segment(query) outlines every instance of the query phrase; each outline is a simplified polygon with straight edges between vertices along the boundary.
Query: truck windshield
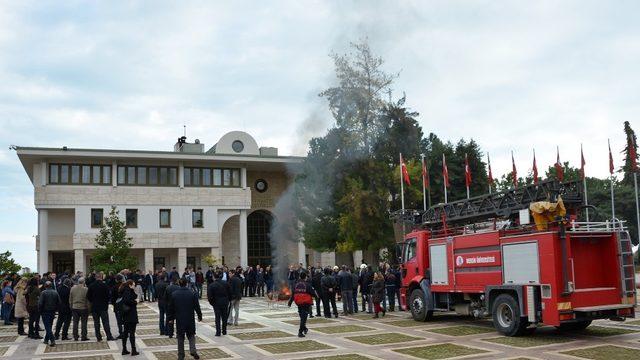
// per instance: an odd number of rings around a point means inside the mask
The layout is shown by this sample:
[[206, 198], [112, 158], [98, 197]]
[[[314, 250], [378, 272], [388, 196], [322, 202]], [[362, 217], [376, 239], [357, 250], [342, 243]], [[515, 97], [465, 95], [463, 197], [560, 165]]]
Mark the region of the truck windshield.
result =
[[405, 243], [403, 257], [403, 262], [405, 262], [412, 259], [416, 256], [416, 238], [410, 238], [412, 239], [407, 239]]

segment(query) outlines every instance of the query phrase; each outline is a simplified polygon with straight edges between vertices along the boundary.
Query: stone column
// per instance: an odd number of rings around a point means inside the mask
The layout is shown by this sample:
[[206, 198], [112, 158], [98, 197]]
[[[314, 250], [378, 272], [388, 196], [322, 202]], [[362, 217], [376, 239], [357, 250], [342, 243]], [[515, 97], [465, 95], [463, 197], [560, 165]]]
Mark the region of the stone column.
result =
[[45, 187], [48, 181], [48, 172], [47, 163], [46, 161], [42, 161], [41, 164], [41, 186]]
[[244, 167], [242, 168], [241, 169], [241, 185], [243, 189], [247, 187], [247, 172], [245, 167]]
[[309, 264], [306, 263], [306, 259], [305, 255], [306, 251], [306, 247], [301, 238], [298, 243], [298, 263], [302, 263], [306, 268]]
[[178, 266], [177, 270], [181, 275], [187, 265], [187, 249], [185, 248], [178, 248]]
[[154, 258], [153, 260], [154, 255], [154, 251], [151, 247], [151, 249], [147, 248], [144, 252], [144, 261], [145, 267], [144, 271], [146, 274], [148, 270], [152, 270], [155, 271], [154, 266]]
[[75, 249], [74, 252], [74, 259], [75, 271], [81, 271], [86, 274], [85, 258], [83, 249]]
[[362, 263], [363, 257], [363, 251], [361, 250], [355, 250], [353, 253], [353, 259], [354, 267], [358, 268]]
[[320, 256], [321, 260], [321, 263], [323, 267], [336, 265], [336, 261], [335, 252], [322, 252]]
[[113, 187], [117, 187], [118, 182], [117, 175], [118, 174], [117, 169], [117, 161], [113, 160], [115, 161], [112, 161], [112, 172], [111, 176], [112, 184]]
[[38, 257], [39, 255], [38, 264], [38, 273], [43, 273], [49, 271], [49, 262], [48, 239], [48, 210], [44, 209], [38, 209], [38, 230], [39, 248]]
[[180, 189], [184, 188], [184, 164], [183, 162], [179, 162], [178, 173], [178, 185]]
[[247, 210], [240, 210], [239, 221], [239, 238], [240, 242], [239, 246], [240, 252], [240, 263], [243, 268], [248, 266], [248, 246], [247, 223]]

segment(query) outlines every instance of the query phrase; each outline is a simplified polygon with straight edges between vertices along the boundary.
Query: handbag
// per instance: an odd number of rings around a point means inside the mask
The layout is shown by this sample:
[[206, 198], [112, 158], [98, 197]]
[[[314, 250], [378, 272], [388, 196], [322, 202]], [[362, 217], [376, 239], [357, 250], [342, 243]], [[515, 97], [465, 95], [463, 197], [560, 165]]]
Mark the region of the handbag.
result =
[[3, 301], [4, 303], [11, 304], [11, 305], [15, 303], [15, 302], [13, 298], [9, 292], [6, 292]]

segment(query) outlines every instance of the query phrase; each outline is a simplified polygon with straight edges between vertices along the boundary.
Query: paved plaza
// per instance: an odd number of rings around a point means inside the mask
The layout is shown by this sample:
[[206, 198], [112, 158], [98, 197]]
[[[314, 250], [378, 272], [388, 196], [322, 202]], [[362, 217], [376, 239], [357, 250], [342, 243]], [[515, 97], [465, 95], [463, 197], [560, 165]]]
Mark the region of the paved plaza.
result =
[[[204, 319], [197, 327], [199, 353], [202, 359], [331, 359], [339, 360], [382, 359], [455, 359], [462, 358], [485, 359], [640, 359], [640, 320], [619, 323], [608, 321], [597, 321], [584, 332], [563, 334], [556, 332], [554, 328], [541, 328], [531, 337], [509, 338], [501, 336], [493, 330], [490, 321], [474, 321], [460, 316], [445, 314], [437, 316], [433, 322], [419, 323], [411, 320], [406, 312], [388, 313], [385, 318], [372, 319], [371, 315], [360, 313], [354, 316], [335, 319], [316, 318], [310, 320], [308, 336], [302, 340], [297, 337], [298, 320], [295, 305], [290, 309], [285, 304], [270, 306], [264, 299], [244, 298], [241, 307], [241, 320], [239, 326], [229, 326], [229, 336], [218, 338], [214, 337], [213, 311], [206, 301], [201, 301]], [[14, 326], [0, 326], [0, 357], [12, 359], [77, 359], [106, 360], [128, 358], [120, 355], [121, 341], [96, 343], [93, 333], [93, 323], [89, 322], [89, 331], [91, 342], [58, 341], [56, 348], [50, 348], [38, 341], [16, 336]], [[177, 359], [176, 340], [158, 336], [156, 303], [144, 303], [138, 306], [140, 322], [137, 332], [138, 359]]]

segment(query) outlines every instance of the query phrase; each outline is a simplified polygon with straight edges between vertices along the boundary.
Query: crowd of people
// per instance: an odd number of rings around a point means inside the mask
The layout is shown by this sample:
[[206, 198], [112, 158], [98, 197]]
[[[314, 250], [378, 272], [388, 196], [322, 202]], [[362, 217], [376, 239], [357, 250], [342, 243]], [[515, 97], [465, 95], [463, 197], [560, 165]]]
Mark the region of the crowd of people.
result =
[[[362, 310], [377, 317], [395, 309], [395, 298], [399, 304], [400, 275], [399, 270], [382, 263], [376, 271], [364, 263], [358, 267], [305, 267], [301, 265], [290, 265], [281, 286], [276, 290], [274, 286], [274, 275], [271, 267], [210, 267], [206, 272], [188, 267], [181, 273], [174, 267], [170, 270], [163, 268], [145, 273], [125, 269], [116, 274], [97, 272], [86, 274], [81, 272], [56, 274], [52, 272], [28, 277], [11, 274], [3, 277], [1, 317], [5, 325], [17, 324], [17, 334], [39, 339], [53, 348], [58, 340], [70, 340], [69, 328], [74, 341], [89, 341], [87, 325], [89, 314], [93, 319], [96, 341], [103, 341], [101, 328], [109, 341], [121, 339], [123, 355], [138, 355], [135, 339], [138, 320], [137, 304], [144, 302], [157, 302], [159, 317], [159, 334], [171, 338], [176, 337], [178, 344], [178, 359], [185, 359], [184, 343], [188, 340], [190, 353], [195, 359], [199, 359], [195, 345], [196, 320], [203, 321], [199, 300], [205, 296], [214, 311], [216, 336], [226, 336], [228, 326], [238, 326], [241, 298], [246, 297], [273, 297], [276, 292], [281, 296], [288, 284], [290, 307], [295, 301], [300, 317], [299, 337], [307, 335], [306, 317], [314, 317], [313, 305], [315, 300], [316, 316], [339, 317], [336, 302], [342, 300], [342, 316], [359, 312], [358, 294], [361, 298]], [[115, 316], [118, 336], [113, 336], [108, 312], [110, 305]], [[129, 341], [131, 351], [126, 347]]]

